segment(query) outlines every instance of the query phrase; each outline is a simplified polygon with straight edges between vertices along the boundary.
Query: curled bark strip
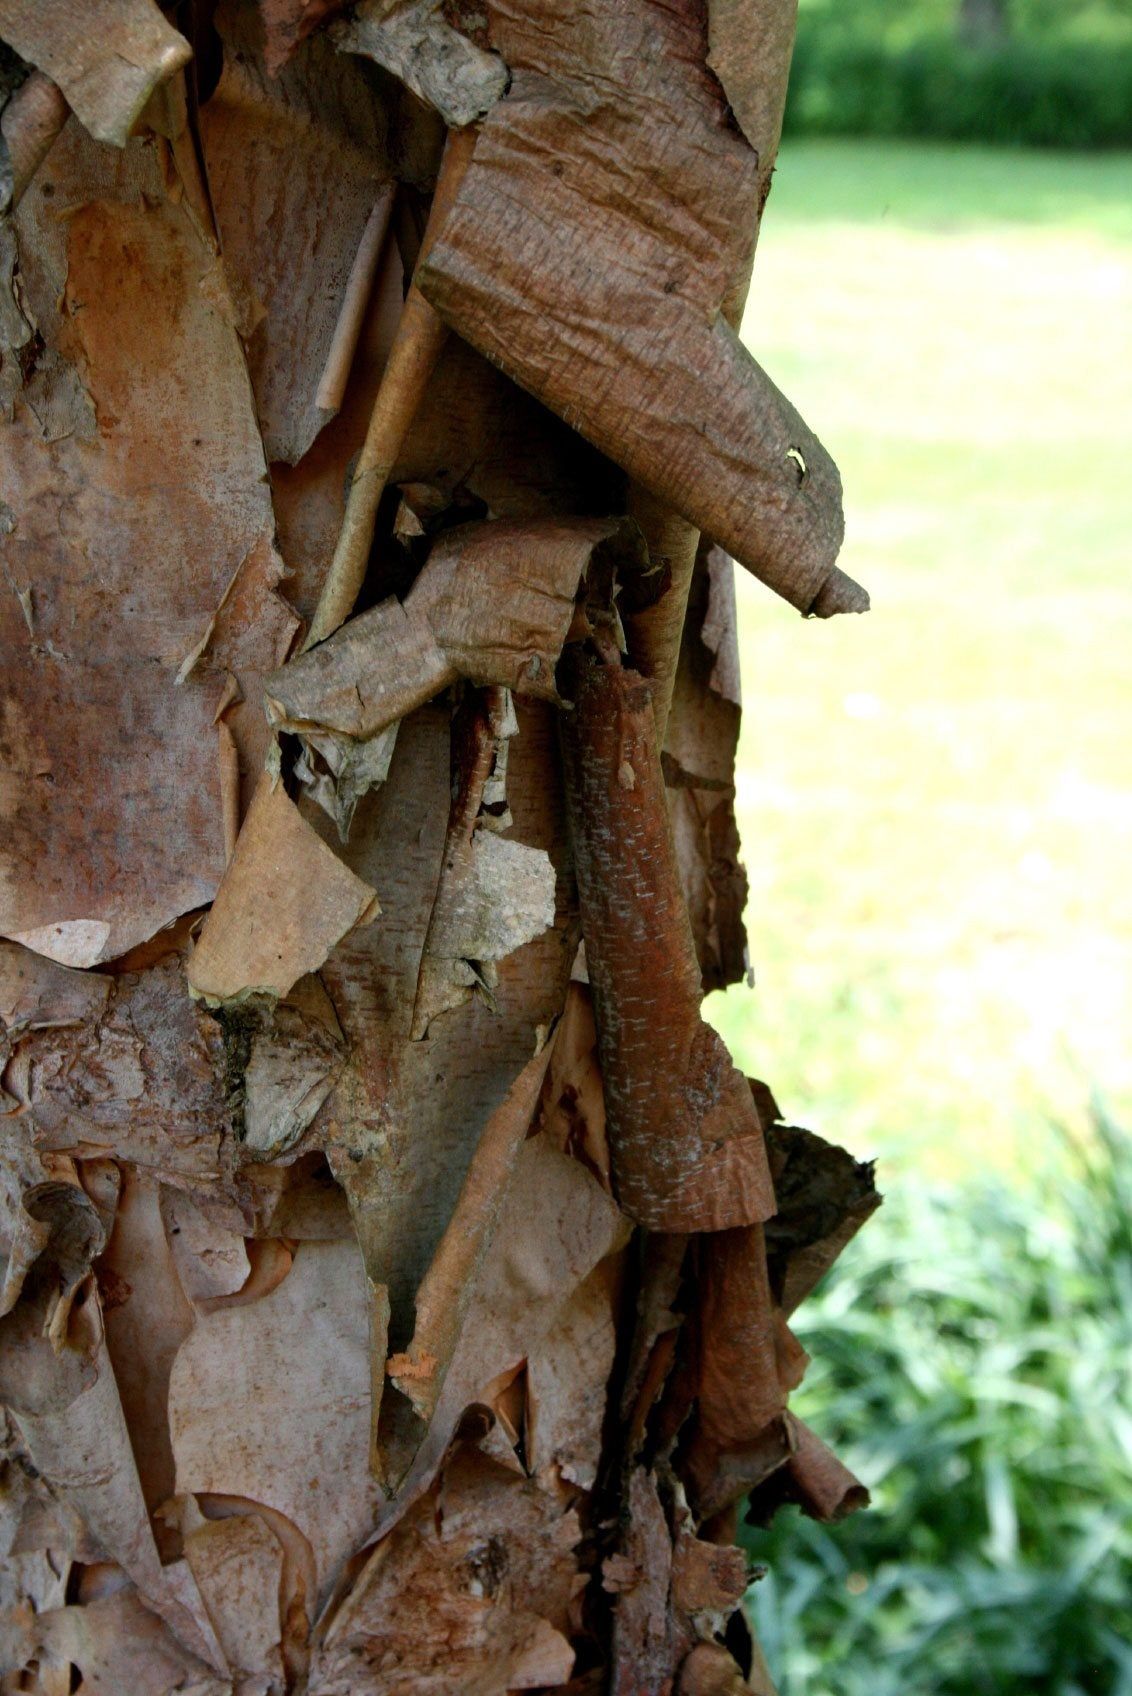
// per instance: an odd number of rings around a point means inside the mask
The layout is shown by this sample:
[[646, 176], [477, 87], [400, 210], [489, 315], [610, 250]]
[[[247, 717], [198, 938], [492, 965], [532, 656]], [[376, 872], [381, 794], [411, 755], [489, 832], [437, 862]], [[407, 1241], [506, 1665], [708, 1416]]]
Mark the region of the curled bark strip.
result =
[[767, 1525], [781, 1506], [793, 1502], [809, 1517], [825, 1523], [834, 1523], [869, 1505], [869, 1492], [808, 1427], [792, 1415], [787, 1415], [792, 1450], [785, 1465], [752, 1494], [747, 1516], [749, 1523]]
[[843, 533], [840, 480], [832, 460], [783, 395], [749, 355], [723, 314], [734, 303], [736, 278], [747, 264], [763, 186], [759, 157], [730, 126], [721, 89], [703, 64], [703, 9], [693, 1], [636, 0], [587, 13], [587, 28], [578, 28], [573, 7], [560, 3], [531, 9], [500, 0], [488, 7], [492, 41], [513, 71], [510, 93], [488, 115], [451, 212], [417, 271], [417, 284], [446, 322], [661, 499], [713, 538], [804, 614], [865, 610], [869, 598], [835, 564]]
[[663, 747], [673, 691], [687, 606], [700, 537], [697, 527], [638, 485], [630, 487], [629, 512], [640, 524], [652, 564], [662, 570], [667, 583], [662, 596], [649, 607], [624, 614], [624, 627], [631, 665], [652, 683], [653, 707], [656, 719], [658, 745]]
[[265, 707], [272, 728], [312, 739], [321, 732], [363, 743], [370, 741], [456, 680], [457, 673], [444, 654], [421, 607], [390, 599], [353, 619], [330, 639], [278, 669], [266, 680]]
[[765, 1086], [752, 1084], [752, 1096], [765, 1123], [779, 1211], [769, 1223], [703, 1237], [697, 1246], [697, 1312], [691, 1325], [694, 1360], [690, 1368], [696, 1402], [694, 1416], [679, 1460], [691, 1504], [701, 1519], [719, 1521], [751, 1489], [756, 1519], [766, 1522], [783, 1502], [799, 1502], [814, 1518], [835, 1519], [867, 1504], [867, 1493], [826, 1448], [785, 1410], [786, 1396], [800, 1381], [808, 1360], [784, 1319], [829, 1267], [839, 1251], [879, 1203], [869, 1168], [808, 1132], [773, 1122], [778, 1112]]
[[326, 639], [349, 617], [363, 582], [373, 539], [378, 507], [397, 453], [433, 370], [447, 332], [415, 287], [409, 290], [350, 485], [337, 544], [304, 646], [304, 652]]
[[616, 533], [615, 520], [567, 519], [529, 522], [496, 521], [463, 525], [442, 535], [404, 603], [389, 600], [352, 620], [332, 638], [276, 670], [266, 682], [265, 706], [275, 728], [301, 735], [324, 730], [362, 743], [396, 722], [458, 678], [555, 700], [554, 669], [572, 619], [577, 588], [596, 546]]
[[408, 1396], [422, 1421], [432, 1418], [460, 1337], [475, 1287], [476, 1275], [494, 1236], [515, 1160], [526, 1139], [552, 1053], [550, 1044], [529, 1061], [484, 1129], [448, 1226], [416, 1297], [416, 1327], [407, 1351], [389, 1358], [386, 1370], [398, 1389]]
[[154, 90], [188, 61], [192, 54], [188, 43], [166, 21], [152, 0], [39, 0], [32, 6], [21, 0], [0, 0], [0, 35], [24, 57], [53, 80], [93, 139], [123, 147]]
[[0, 122], [0, 132], [7, 147], [11, 166], [13, 186], [11, 204], [17, 205], [40, 165], [51, 149], [70, 113], [68, 102], [58, 86], [40, 71], [30, 74], [4, 107]]
[[350, 273], [326, 362], [316, 394], [316, 407], [328, 414], [336, 414], [340, 407], [350, 369], [357, 346], [382, 247], [388, 230], [394, 195], [393, 186], [389, 185], [381, 191], [368, 220]]
[[306, 823], [279, 781], [264, 773], [237, 842], [236, 849], [187, 968], [189, 986], [196, 995], [213, 1004], [242, 999], [255, 993], [285, 996], [300, 977], [320, 967], [333, 946], [353, 927], [370, 922], [381, 911], [375, 891], [352, 873]]
[[697, 1337], [697, 1403], [693, 1430], [681, 1461], [691, 1504], [701, 1518], [709, 1518], [731, 1504], [787, 1460], [791, 1449], [785, 1414], [786, 1378], [795, 1376], [787, 1359], [768, 1279], [763, 1226], [757, 1225], [704, 1238], [699, 1247]]
[[[624, 622], [628, 651], [633, 667], [652, 681], [659, 745], [663, 748], [676, 679], [698, 551], [704, 547], [699, 528], [637, 483], [629, 486], [629, 512], [642, 527], [651, 560], [663, 569], [668, 586], [655, 605], [626, 614]], [[790, 46], [793, 40], [792, 6], [783, 7], [779, 0], [769, 0], [769, 9], [778, 15], [791, 12], [786, 59], [765, 67], [756, 87], [768, 110], [778, 115], [756, 139], [747, 134], [758, 156], [762, 181], [749, 259], [744, 259], [721, 306], [722, 315], [734, 330], [739, 331], [748, 290], [754, 244], [775, 161], [785, 95]]]
[[637, 674], [579, 657], [568, 666], [565, 686], [575, 705], [561, 720], [567, 793], [589, 970], [595, 1001], [616, 1191], [624, 1210], [649, 1229], [676, 1232], [716, 1231], [765, 1219], [775, 1210], [762, 1133], [747, 1085], [733, 1065], [722, 1041], [700, 1018], [700, 972], [675, 864], [649, 687]]
[[[325, 640], [348, 618], [364, 579], [380, 500], [403, 439], [417, 409], [444, 342], [447, 330], [414, 284], [410, 288], [389, 358], [375, 399], [366, 436], [353, 473], [338, 541], [304, 646], [304, 651]], [[447, 144], [422, 247], [422, 258], [427, 254], [431, 240], [450, 208], [475, 144], [474, 131], [452, 131]]]

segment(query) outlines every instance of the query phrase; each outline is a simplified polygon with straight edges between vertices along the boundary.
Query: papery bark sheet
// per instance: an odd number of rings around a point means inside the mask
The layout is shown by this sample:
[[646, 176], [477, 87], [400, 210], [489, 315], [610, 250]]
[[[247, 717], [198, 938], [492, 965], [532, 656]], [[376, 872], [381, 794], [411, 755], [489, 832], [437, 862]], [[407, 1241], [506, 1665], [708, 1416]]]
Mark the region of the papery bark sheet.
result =
[[489, 38], [512, 71], [510, 94], [487, 116], [457, 201], [418, 277], [421, 289], [452, 326], [635, 476], [806, 614], [864, 610], [868, 597], [834, 565], [842, 534], [840, 480], [830, 458], [787, 400], [744, 349], [721, 312], [750, 249], [760, 196], [759, 158], [727, 125], [721, 90], [704, 65], [704, 15], [695, 0], [672, 7], [645, 0], [578, 11], [560, 0], [524, 5], [502, 1], [488, 6]]
[[607, 521], [575, 519], [524, 523], [502, 521], [465, 526], [446, 532], [434, 547], [403, 605], [388, 601], [352, 620], [337, 634], [272, 675], [267, 684], [268, 712], [277, 729], [302, 734], [312, 729], [365, 742], [461, 677], [554, 700], [554, 669], [571, 622], [580, 579], [596, 545], [612, 536], [616, 526]]
[[93, 139], [123, 147], [155, 90], [189, 60], [191, 47], [166, 21], [154, 0], [38, 0], [31, 6], [19, 0], [0, 0], [0, 36], [56, 83]]
[[[0, 849], [0, 933], [72, 966], [88, 967], [114, 957], [215, 894], [224, 866], [214, 715], [225, 675], [235, 675], [245, 696], [258, 691], [258, 676], [284, 657], [298, 622], [276, 592], [281, 576], [264, 456], [239, 338], [226, 313], [229, 292], [214, 249], [202, 235], [179, 175], [192, 153], [188, 135], [162, 162], [155, 147], [134, 141], [122, 155], [105, 152], [70, 129], [43, 167], [50, 180], [27, 193], [17, 215], [23, 284], [40, 340], [5, 439], [4, 499], [9, 516], [0, 536], [6, 584], [28, 593], [27, 615], [14, 591], [0, 598], [8, 761]], [[197, 644], [236, 576], [202, 663], [175, 689], [183, 659]], [[209, 384], [185, 387], [185, 372], [208, 370]], [[65, 219], [54, 216], [55, 198], [70, 209]]]
[[352, 928], [372, 922], [381, 911], [376, 892], [344, 866], [304, 820], [280, 781], [265, 773], [238, 838], [232, 860], [188, 966], [188, 981], [194, 992], [209, 1002], [238, 1000], [254, 994], [286, 995], [300, 977], [320, 968], [333, 947]]

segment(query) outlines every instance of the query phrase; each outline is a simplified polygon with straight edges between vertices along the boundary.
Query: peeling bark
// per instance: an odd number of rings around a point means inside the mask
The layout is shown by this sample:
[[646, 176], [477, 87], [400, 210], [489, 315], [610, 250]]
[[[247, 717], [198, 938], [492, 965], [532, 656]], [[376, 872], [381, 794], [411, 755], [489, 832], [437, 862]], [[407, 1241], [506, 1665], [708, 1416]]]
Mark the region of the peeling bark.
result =
[[40, 0], [32, 7], [15, 0], [0, 0], [0, 36], [59, 87], [92, 139], [124, 147], [154, 91], [190, 59], [190, 45], [167, 22], [153, 0]]
[[563, 686], [574, 707], [563, 719], [564, 759], [588, 966], [594, 990], [615, 1184], [625, 1210], [641, 1224], [662, 1231], [715, 1231], [769, 1217], [774, 1205], [762, 1134], [746, 1083], [732, 1064], [720, 1039], [700, 1018], [700, 973], [675, 863], [649, 686], [632, 672], [584, 659], [570, 667]]
[[734, 334], [773, 161], [794, 15], [788, 0], [421, 3], [237, 0], [179, 14], [191, 43], [149, 1], [0, 3], [7, 101], [0, 115], [0, 634], [5, 660], [0, 688], [0, 1682], [5, 1690], [237, 1696], [770, 1691], [737, 1615], [749, 1575], [733, 1535], [742, 1497], [761, 1521], [786, 1502], [827, 1521], [863, 1504], [864, 1490], [786, 1406], [807, 1362], [786, 1321], [878, 1203], [870, 1168], [782, 1120], [768, 1089], [743, 1079], [699, 1011], [703, 993], [746, 972], [745, 895], [733, 810], [739, 693], [731, 552], [801, 610], [823, 614], [866, 604], [834, 564], [841, 527], [837, 470]]
[[728, 130], [719, 87], [703, 65], [704, 19], [694, 0], [669, 8], [647, 0], [589, 11], [580, 29], [572, 8], [548, 2], [528, 7], [502, 2], [488, 7], [489, 38], [512, 70], [511, 94], [486, 117], [467, 173], [418, 277], [420, 289], [454, 328], [698, 528], [707, 532], [802, 612], [821, 615], [867, 608], [867, 596], [834, 565], [842, 534], [840, 479], [824, 448], [742, 346], [723, 315], [724, 300], [747, 260], [760, 192], [758, 157]]

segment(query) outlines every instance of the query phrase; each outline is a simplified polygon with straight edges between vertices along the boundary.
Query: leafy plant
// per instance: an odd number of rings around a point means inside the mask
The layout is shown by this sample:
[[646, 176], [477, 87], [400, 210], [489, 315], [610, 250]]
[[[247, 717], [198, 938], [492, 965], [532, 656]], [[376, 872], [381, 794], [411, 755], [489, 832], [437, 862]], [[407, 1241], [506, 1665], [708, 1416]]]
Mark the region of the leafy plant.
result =
[[845, 1255], [798, 1329], [815, 1360], [798, 1408], [873, 1490], [873, 1509], [831, 1530], [787, 1514], [768, 1532], [748, 1532], [750, 1551], [769, 1571], [751, 1593], [752, 1615], [782, 1696], [961, 1696], [1042, 1692], [1044, 1696], [1129, 1696], [1132, 1686], [1132, 1140], [1099, 1111], [1087, 1148], [1059, 1139], [1040, 1169], [1009, 1188], [1001, 1180], [969, 1183], [930, 1194], [902, 1191]]
[[786, 118], [787, 134], [848, 135], [974, 140], [1011, 145], [1091, 149], [1132, 146], [1132, 56], [1127, 39], [1034, 37], [976, 47], [963, 43], [953, 32], [920, 34], [910, 39], [827, 29], [803, 14], [793, 64]]

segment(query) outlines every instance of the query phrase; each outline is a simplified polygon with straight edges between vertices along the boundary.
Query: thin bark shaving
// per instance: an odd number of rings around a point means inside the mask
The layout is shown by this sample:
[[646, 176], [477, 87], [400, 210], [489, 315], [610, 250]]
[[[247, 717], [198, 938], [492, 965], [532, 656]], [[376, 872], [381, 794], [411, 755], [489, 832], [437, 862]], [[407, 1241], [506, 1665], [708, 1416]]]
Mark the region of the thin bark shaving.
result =
[[238, 839], [232, 861], [203, 928], [186, 973], [192, 992], [213, 1005], [259, 995], [285, 996], [301, 976], [318, 969], [345, 933], [376, 918], [381, 909], [376, 893], [339, 862], [305, 821], [279, 781], [265, 772]]

